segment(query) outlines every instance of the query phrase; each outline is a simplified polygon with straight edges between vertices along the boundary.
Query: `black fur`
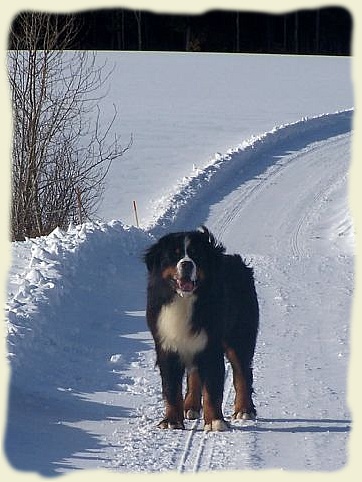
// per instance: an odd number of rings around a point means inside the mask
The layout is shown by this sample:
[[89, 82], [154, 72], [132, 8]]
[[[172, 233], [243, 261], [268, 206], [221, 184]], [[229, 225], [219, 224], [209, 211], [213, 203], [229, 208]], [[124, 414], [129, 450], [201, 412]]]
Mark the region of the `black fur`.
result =
[[[189, 390], [183, 407], [181, 390], [182, 380], [185, 370], [196, 369], [199, 377], [204, 398], [204, 414], [205, 424], [211, 424], [215, 420], [224, 420], [221, 408], [224, 385], [224, 353], [228, 356], [233, 368], [235, 389], [237, 393], [235, 401], [235, 416], [245, 413], [247, 418], [255, 416], [256, 412], [252, 399], [253, 385], [252, 365], [259, 322], [259, 310], [252, 268], [247, 266], [239, 255], [225, 255], [225, 249], [205, 227], [197, 231], [172, 233], [165, 236], [147, 250], [144, 258], [148, 271], [147, 308], [147, 322], [154, 339], [158, 363], [162, 380], [163, 397], [166, 403], [166, 417], [159, 425], [164, 428], [183, 428], [184, 409], [191, 409], [198, 413], [200, 393], [193, 393]], [[176, 292], [175, 281], [170, 273], [184, 254], [185, 239], [187, 239], [187, 254], [195, 263], [198, 273], [193, 294], [194, 299], [190, 329], [193, 334], [206, 333], [208, 341], [201, 351], [194, 354], [191, 361], [186, 362], [177, 349], [165, 349], [161, 342], [158, 327], [160, 313], [163, 307], [172, 303], [181, 295]], [[246, 388], [240, 389], [244, 379]], [[205, 406], [205, 396], [208, 401]]]

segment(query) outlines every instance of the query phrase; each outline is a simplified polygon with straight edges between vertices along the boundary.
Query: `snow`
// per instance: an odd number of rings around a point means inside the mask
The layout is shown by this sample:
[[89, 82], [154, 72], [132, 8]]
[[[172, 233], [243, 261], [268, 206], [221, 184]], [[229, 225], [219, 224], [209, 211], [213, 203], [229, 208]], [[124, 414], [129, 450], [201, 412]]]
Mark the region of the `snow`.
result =
[[[102, 53], [116, 63], [117, 82], [111, 83], [110, 104], [119, 97], [124, 127], [135, 133], [135, 146], [113, 169], [102, 212], [102, 221], [56, 230], [46, 237], [13, 243], [7, 302], [8, 351], [11, 368], [8, 415], [4, 446], [7, 458], [14, 468], [47, 476], [76, 473], [82, 469], [105, 469], [109, 473], [192, 473], [212, 470], [267, 469], [336, 473], [347, 465], [352, 415], [347, 399], [347, 377], [350, 353], [350, 319], [354, 280], [354, 233], [347, 199], [353, 101], [348, 58], [248, 56], [133, 54]], [[261, 311], [261, 325], [255, 360], [255, 401], [258, 412], [257, 422], [232, 421], [230, 432], [205, 433], [201, 421], [186, 421], [186, 431], [166, 431], [155, 428], [164, 410], [152, 340], [145, 323], [146, 274], [141, 255], [155, 238], [174, 229], [192, 229], [205, 222], [230, 252], [240, 252], [254, 268]], [[223, 407], [227, 418], [232, 414], [233, 388], [228, 363]], [[129, 207], [135, 198], [141, 208], [141, 228], [134, 227]]]

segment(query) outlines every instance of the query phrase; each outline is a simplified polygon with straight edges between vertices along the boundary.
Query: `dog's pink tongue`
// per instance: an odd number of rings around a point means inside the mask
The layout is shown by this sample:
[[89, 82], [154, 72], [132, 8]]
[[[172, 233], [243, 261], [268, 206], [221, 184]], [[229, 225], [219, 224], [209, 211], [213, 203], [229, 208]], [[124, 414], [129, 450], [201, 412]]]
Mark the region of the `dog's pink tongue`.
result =
[[187, 292], [193, 291], [194, 287], [194, 283], [192, 281], [186, 280], [179, 280], [179, 287], [182, 291]]

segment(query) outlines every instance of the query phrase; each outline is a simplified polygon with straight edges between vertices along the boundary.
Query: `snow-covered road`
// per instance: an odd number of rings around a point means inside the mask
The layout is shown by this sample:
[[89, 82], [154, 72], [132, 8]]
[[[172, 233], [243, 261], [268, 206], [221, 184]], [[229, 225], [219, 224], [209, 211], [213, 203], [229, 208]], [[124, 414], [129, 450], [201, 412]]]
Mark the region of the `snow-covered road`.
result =
[[[347, 461], [347, 445], [351, 422], [346, 399], [346, 380], [349, 356], [349, 331], [353, 284], [353, 236], [347, 203], [351, 111], [313, 121], [303, 121], [288, 131], [277, 129], [247, 150], [231, 153], [228, 158], [189, 179], [168, 203], [168, 207], [147, 232], [116, 224], [73, 228], [66, 234], [58, 232], [45, 239], [32, 242], [32, 261], [23, 276], [12, 281], [13, 294], [9, 302], [9, 349], [13, 363], [6, 445], [7, 457], [16, 468], [35, 471], [44, 475], [55, 475], [76, 469], [101, 467], [122, 472], [197, 471], [276, 468], [295, 470], [329, 471], [342, 468]], [[255, 401], [258, 412], [258, 422], [232, 422], [230, 431], [223, 433], [203, 433], [201, 421], [187, 421], [185, 431], [162, 431], [156, 428], [163, 406], [152, 343], [144, 321], [145, 271], [138, 257], [154, 235], [170, 229], [194, 226], [205, 222], [225, 244], [230, 252], [239, 252], [254, 266], [261, 311], [261, 326], [255, 358]], [[226, 416], [231, 415], [233, 392], [230, 370], [227, 365], [224, 403]], [[36, 297], [33, 313], [26, 308]]]
[[[267, 254], [273, 256], [281, 255], [302, 256], [328, 253], [335, 248], [337, 252], [347, 249], [348, 253], [352, 252], [348, 243], [350, 239], [343, 226], [347, 213], [347, 177], [350, 155], [350, 136], [345, 134], [313, 143], [302, 149], [280, 158], [264, 172], [235, 189], [220, 202], [212, 206], [206, 222], [232, 251], [248, 252], [251, 248], [254, 253]], [[347, 244], [337, 238], [347, 235]], [[332, 202], [337, 198], [337, 203]]]
[[[186, 440], [181, 443], [179, 469], [185, 470], [281, 468], [293, 470], [332, 470], [340, 468], [346, 459], [346, 446], [350, 424], [346, 401], [345, 375], [347, 371], [349, 311], [352, 281], [351, 239], [346, 230], [348, 223], [346, 199], [350, 136], [345, 134], [311, 144], [280, 159], [263, 173], [238, 187], [211, 208], [206, 223], [233, 252], [243, 252], [255, 267], [261, 306], [261, 329], [255, 362], [256, 394], [259, 416], [257, 423], [243, 425], [234, 423], [230, 434], [200, 434], [201, 423], [194, 423]], [[231, 373], [228, 369], [225, 392], [227, 412], [231, 410], [233, 398]]]

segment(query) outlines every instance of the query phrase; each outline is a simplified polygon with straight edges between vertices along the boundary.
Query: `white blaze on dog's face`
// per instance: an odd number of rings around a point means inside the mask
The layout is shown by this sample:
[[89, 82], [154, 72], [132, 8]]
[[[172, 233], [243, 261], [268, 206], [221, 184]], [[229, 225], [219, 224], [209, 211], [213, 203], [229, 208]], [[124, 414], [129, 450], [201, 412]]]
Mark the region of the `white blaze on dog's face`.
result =
[[187, 237], [185, 237], [184, 242], [184, 256], [178, 261], [176, 266], [177, 274], [176, 280], [177, 284], [177, 291], [180, 296], [188, 296], [193, 293], [196, 285], [197, 277], [197, 269], [196, 265], [194, 261], [188, 254], [187, 250], [191, 240]]
[[166, 242], [161, 240], [161, 248], [157, 246], [158, 252], [152, 253], [153, 257], [149, 255], [148, 260], [148, 268], [150, 272], [153, 269], [158, 270], [162, 278], [168, 283], [170, 288], [180, 297], [188, 297], [192, 294], [197, 294], [197, 290], [207, 277], [206, 273], [208, 260], [208, 244], [198, 235], [190, 236], [186, 234], [179, 233], [175, 236], [170, 238], [166, 238]]

